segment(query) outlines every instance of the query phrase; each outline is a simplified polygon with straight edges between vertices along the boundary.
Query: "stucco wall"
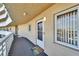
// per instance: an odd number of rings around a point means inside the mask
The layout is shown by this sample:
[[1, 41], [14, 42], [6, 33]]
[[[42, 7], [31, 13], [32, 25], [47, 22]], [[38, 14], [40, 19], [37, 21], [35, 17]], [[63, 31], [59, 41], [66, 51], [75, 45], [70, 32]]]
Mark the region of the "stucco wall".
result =
[[[34, 44], [36, 44], [36, 40], [35, 29], [35, 21], [30, 22], [32, 21], [29, 22], [29, 23], [23, 25], [19, 25], [18, 28], [19, 28], [18, 31], [18, 35], [22, 37], [26, 37], [31, 40]], [[29, 31], [29, 27], [28, 29], [29, 25], [31, 25], [31, 31]]]
[[[46, 20], [44, 25], [45, 25], [44, 29], [45, 27], [45, 44], [44, 42], [45, 47], [43, 48], [45, 48], [45, 52], [49, 55], [51, 56], [54, 55], [79, 55], [79, 51], [74, 50], [67, 47], [62, 46], [58, 44], [54, 43], [54, 37], [55, 39], [54, 35], [55, 37], [54, 32], [54, 17], [53, 17], [55, 12], [56, 13], [59, 11], [63, 10], [72, 6], [76, 4], [57, 4], [53, 5], [53, 6], [49, 8], [45, 11], [39, 15], [29, 22], [25, 24], [21, 25], [18, 26], [19, 29], [18, 34], [21, 36], [27, 37], [27, 38], [35, 44], [36, 44], [36, 37], [37, 39], [36, 34], [36, 21], [43, 17], [46, 17]], [[28, 27], [30, 23], [31, 27], [31, 31], [28, 31]]]

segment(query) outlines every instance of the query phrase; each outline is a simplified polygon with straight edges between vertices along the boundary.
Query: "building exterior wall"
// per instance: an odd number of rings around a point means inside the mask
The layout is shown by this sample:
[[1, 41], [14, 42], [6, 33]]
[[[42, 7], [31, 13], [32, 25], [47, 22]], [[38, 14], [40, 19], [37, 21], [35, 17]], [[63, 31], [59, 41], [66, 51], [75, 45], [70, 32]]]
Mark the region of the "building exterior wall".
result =
[[8, 30], [9, 31], [13, 32], [15, 35], [15, 27], [13, 26], [9, 26], [11, 27], [6, 27]]
[[[42, 18], [42, 17], [46, 17], [46, 21], [44, 22], [45, 28], [44, 26], [45, 30], [45, 33], [44, 46], [45, 44], [44, 49], [47, 54], [48, 55], [50, 56], [59, 55], [57, 56], [61, 55], [65, 55], [63, 56], [68, 55], [79, 55], [79, 51], [77, 51], [73, 49], [67, 47], [54, 43], [55, 38], [55, 34], [54, 31], [55, 33], [54, 26], [54, 14], [60, 11], [68, 8], [74, 5], [77, 5], [75, 4], [57, 4], [53, 5], [45, 11], [43, 12], [39, 15], [29, 22], [25, 24], [21, 25], [18, 26], [18, 34], [21, 36], [26, 37], [35, 44], [36, 44], [37, 37], [36, 34], [36, 22]], [[31, 25], [31, 31], [29, 31], [29, 27], [28, 29], [29, 25]]]

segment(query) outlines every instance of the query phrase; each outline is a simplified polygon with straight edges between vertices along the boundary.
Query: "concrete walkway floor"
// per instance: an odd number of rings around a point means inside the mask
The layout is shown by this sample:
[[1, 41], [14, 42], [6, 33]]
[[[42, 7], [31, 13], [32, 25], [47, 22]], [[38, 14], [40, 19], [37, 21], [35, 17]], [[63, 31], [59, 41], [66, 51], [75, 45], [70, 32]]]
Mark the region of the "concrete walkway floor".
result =
[[[34, 46], [28, 39], [21, 37], [15, 37], [15, 40], [14, 40], [9, 53], [9, 56], [34, 56], [32, 50], [32, 49]], [[46, 56], [46, 54], [44, 52], [39, 55], [40, 56]]]

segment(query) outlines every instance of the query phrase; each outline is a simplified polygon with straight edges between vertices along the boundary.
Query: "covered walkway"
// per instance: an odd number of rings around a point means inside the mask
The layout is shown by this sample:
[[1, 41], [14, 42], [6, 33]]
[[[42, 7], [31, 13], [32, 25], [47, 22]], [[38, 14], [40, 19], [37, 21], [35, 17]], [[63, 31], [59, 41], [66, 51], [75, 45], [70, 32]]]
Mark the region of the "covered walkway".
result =
[[[15, 41], [14, 39], [11, 49], [9, 53], [9, 56], [34, 56], [32, 50], [32, 49], [35, 45], [31, 43], [28, 39], [21, 37], [15, 37]], [[45, 56], [47, 55], [43, 52], [44, 53], [39, 54], [39, 56]]]

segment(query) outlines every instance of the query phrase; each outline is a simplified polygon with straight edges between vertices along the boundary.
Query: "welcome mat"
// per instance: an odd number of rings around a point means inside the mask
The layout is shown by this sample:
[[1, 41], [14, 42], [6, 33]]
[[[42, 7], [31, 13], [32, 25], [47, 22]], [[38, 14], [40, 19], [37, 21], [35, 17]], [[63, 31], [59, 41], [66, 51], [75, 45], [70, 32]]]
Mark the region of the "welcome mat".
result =
[[38, 46], [36, 46], [32, 48], [33, 55], [37, 56], [43, 52], [44, 52], [44, 50]]

